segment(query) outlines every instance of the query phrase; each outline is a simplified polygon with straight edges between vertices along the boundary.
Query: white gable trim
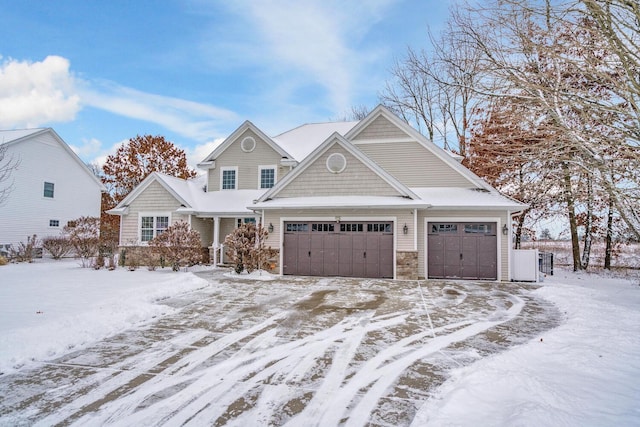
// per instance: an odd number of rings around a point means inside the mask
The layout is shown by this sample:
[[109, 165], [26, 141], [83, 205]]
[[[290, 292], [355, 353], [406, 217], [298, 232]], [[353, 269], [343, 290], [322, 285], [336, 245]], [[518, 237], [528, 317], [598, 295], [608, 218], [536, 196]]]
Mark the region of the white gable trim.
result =
[[461, 164], [444, 150], [426, 138], [407, 123], [402, 120], [382, 105], [378, 105], [372, 112], [345, 135], [345, 138], [357, 145], [361, 142], [352, 140], [379, 116], [383, 116], [425, 148], [477, 187], [489, 190], [494, 190], [490, 185]]
[[419, 199], [419, 197], [408, 188], [376, 164], [350, 142], [337, 132], [334, 133], [301, 162], [299, 166], [288, 174], [277, 184], [258, 199], [258, 202], [262, 202], [274, 197], [281, 191], [291, 182], [300, 175], [323, 154], [334, 145], [338, 144], [385, 181], [403, 196], [412, 199]]
[[126, 207], [154, 182], [157, 182], [175, 198], [182, 205], [186, 207], [192, 207], [168, 184], [167, 184], [163, 178], [163, 174], [157, 172], [153, 172], [132, 190], [116, 207], [109, 211], [111, 213], [118, 214], [122, 214], [121, 210]]
[[215, 161], [226, 149], [244, 134], [245, 131], [250, 130], [257, 135], [273, 149], [283, 157], [293, 159], [293, 157], [283, 149], [275, 142], [251, 122], [247, 120], [228, 137], [210, 154], [197, 166], [210, 169], [212, 166], [211, 162]]

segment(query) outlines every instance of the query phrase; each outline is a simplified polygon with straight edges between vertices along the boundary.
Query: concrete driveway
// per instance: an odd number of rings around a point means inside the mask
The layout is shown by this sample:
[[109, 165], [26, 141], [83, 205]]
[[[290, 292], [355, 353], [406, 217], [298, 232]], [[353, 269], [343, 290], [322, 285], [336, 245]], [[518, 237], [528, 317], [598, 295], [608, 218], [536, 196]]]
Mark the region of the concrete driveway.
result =
[[269, 282], [229, 279], [217, 270], [197, 274], [211, 281], [211, 287], [158, 302], [180, 309], [174, 314], [159, 318], [153, 323], [130, 329], [85, 349], [15, 374], [0, 377], [0, 425], [196, 425], [292, 425], [296, 426], [371, 425], [410, 425], [415, 413], [445, 379], [452, 368], [470, 364], [483, 357], [536, 337], [559, 323], [561, 314], [547, 302], [531, 295], [534, 284], [454, 281], [400, 281], [330, 278], [284, 277]]

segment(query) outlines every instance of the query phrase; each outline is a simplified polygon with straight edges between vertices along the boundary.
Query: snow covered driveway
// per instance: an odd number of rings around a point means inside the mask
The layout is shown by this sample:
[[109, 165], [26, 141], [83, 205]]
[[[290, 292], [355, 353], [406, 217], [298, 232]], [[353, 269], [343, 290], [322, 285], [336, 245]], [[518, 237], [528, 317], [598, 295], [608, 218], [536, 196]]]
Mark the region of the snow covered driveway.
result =
[[549, 303], [530, 292], [535, 286], [504, 283], [474, 282], [431, 282], [305, 278], [282, 278], [269, 282], [228, 279], [220, 271], [198, 273], [211, 282], [211, 286], [160, 301], [171, 308], [166, 314], [60, 358], [0, 376], [0, 423], [11, 425], [224, 425], [409, 425], [424, 402], [447, 377], [449, 371], [528, 340], [559, 323], [560, 313]]

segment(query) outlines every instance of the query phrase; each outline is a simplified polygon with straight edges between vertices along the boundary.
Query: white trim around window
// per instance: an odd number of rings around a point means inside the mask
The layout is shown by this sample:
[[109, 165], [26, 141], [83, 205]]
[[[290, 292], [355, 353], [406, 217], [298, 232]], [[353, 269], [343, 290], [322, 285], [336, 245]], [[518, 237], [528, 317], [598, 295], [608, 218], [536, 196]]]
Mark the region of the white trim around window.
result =
[[147, 243], [171, 225], [171, 212], [138, 212], [138, 241], [142, 244], [149, 244]]
[[[269, 189], [273, 187], [277, 182], [277, 166], [275, 165], [259, 165], [258, 168], [258, 189]], [[264, 170], [272, 170], [273, 174], [272, 185], [270, 186], [263, 187], [263, 180], [262, 171]]]
[[[221, 167], [220, 170], [220, 190], [234, 190], [239, 188], [238, 185], [238, 168], [237, 166], [233, 166], [231, 167]], [[234, 186], [225, 188], [225, 183], [224, 176], [226, 171], [234, 171]]]

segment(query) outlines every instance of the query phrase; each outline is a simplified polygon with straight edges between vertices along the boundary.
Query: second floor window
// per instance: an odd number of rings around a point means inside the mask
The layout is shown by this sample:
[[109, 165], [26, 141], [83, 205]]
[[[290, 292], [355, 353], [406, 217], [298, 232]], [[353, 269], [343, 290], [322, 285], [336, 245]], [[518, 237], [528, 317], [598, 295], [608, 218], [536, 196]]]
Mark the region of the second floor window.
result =
[[44, 189], [43, 196], [47, 198], [53, 198], [54, 196], [54, 183], [48, 182], [44, 182]]
[[223, 190], [228, 189], [236, 189], [236, 170], [234, 169], [225, 169], [227, 170], [222, 170], [222, 183], [221, 187]]
[[275, 183], [275, 170], [272, 168], [261, 168], [260, 171], [260, 189], [267, 189], [273, 187]]

